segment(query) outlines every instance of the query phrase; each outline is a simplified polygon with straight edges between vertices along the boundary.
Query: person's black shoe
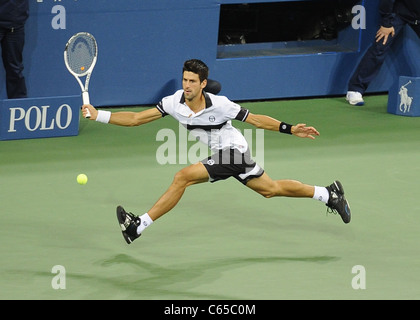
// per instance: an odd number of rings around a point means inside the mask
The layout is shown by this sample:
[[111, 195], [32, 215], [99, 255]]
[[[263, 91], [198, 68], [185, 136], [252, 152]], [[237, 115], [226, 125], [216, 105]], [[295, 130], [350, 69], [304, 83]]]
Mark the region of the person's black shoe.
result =
[[116, 210], [117, 218], [122, 231], [122, 234], [125, 240], [128, 244], [130, 244], [142, 234], [137, 234], [137, 228], [140, 224], [141, 223], [141, 219], [130, 212], [126, 212], [122, 206], [118, 206]]
[[349, 223], [351, 219], [351, 212], [349, 204], [344, 195], [344, 190], [342, 184], [336, 180], [331, 185], [326, 187], [329, 193], [329, 199], [327, 204], [326, 204], [329, 209], [331, 209], [331, 212], [336, 214], [337, 213], [340, 215], [344, 223]]

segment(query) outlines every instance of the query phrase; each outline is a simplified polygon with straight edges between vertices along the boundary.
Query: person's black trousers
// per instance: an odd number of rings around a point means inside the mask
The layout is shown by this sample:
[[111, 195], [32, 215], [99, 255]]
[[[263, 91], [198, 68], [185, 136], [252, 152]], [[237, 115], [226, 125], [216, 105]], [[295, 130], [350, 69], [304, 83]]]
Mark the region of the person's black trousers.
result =
[[23, 73], [24, 66], [23, 61], [23, 50], [25, 39], [25, 33], [24, 26], [11, 29], [0, 27], [0, 39], [3, 63], [6, 74], [6, 85], [7, 95], [9, 99], [22, 98], [27, 98], [27, 90], [25, 80]]

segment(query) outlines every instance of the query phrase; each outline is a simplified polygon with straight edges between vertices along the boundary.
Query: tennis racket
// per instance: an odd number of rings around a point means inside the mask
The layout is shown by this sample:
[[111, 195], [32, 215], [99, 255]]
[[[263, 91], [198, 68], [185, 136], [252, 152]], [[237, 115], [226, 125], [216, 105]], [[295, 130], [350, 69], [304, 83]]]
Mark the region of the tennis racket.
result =
[[[85, 32], [80, 32], [73, 35], [68, 41], [65, 47], [64, 54], [64, 61], [67, 68], [71, 74], [75, 77], [79, 84], [82, 92], [82, 96], [83, 104], [90, 104], [90, 100], [88, 90], [91, 75], [97, 60], [98, 50], [96, 39], [89, 33]], [[88, 109], [85, 118], [90, 118], [90, 113]], [[80, 79], [85, 76], [86, 76], [84, 85]]]

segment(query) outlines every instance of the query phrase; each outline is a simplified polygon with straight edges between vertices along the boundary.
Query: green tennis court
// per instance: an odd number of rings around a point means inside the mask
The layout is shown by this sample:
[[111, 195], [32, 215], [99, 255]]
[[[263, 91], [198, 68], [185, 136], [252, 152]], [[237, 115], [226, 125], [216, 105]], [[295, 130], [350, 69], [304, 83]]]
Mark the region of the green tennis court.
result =
[[[343, 97], [241, 103], [255, 113], [263, 113], [290, 123], [302, 122], [317, 128], [322, 134], [314, 141], [272, 132], [264, 133], [264, 168], [271, 177], [296, 179], [306, 183], [325, 186], [337, 179], [343, 183], [352, 211], [352, 222], [346, 226], [338, 215], [327, 214], [325, 204], [309, 199], [274, 198], [265, 199], [233, 179], [191, 186], [174, 210], [158, 220], [131, 246], [125, 243], [116, 220], [115, 209], [118, 204], [137, 215], [148, 210], [169, 185], [174, 175], [184, 164], [160, 165], [156, 159], [156, 151], [163, 142], [155, 139], [162, 127], [178, 131], [178, 123], [170, 117], [136, 128], [118, 127], [81, 119], [79, 135], [74, 137], [6, 141], [0, 142], [0, 203], [1, 213], [0, 236], [0, 299], [71, 299], [202, 300], [225, 299], [229, 300], [340, 299], [420, 299], [419, 221], [420, 139], [420, 119], [393, 115], [386, 112], [387, 95], [366, 96], [366, 107], [348, 106]], [[76, 175], [86, 173], [89, 179], [86, 185], [77, 184]], [[247, 124], [234, 122], [239, 129], [252, 128]], [[66, 272], [53, 272], [54, 266], [62, 266]], [[55, 289], [53, 285], [59, 275], [61, 288]]]

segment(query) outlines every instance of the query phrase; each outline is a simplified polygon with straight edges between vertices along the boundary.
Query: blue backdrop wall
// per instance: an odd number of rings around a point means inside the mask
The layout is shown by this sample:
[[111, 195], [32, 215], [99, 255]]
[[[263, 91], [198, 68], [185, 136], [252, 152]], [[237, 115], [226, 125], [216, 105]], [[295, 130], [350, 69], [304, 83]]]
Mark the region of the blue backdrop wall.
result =
[[[247, 100], [337, 95], [345, 94], [347, 81], [361, 56], [374, 37], [378, 25], [377, 0], [359, 1], [366, 9], [366, 29], [354, 29], [350, 27], [341, 32], [337, 40], [326, 45], [318, 43], [272, 43], [237, 46], [218, 46], [220, 5], [244, 2], [235, 0], [120, 0], [30, 0], [30, 17], [26, 25], [25, 74], [30, 97], [70, 96], [80, 94], [80, 88], [64, 66], [63, 57], [64, 46], [72, 34], [81, 31], [91, 32], [97, 39], [99, 51], [98, 61], [92, 76], [90, 87], [91, 103], [98, 106], [147, 105], [156, 103], [164, 96], [181, 87], [181, 76], [182, 64], [186, 59], [199, 58], [206, 62], [210, 68], [210, 77], [222, 83], [222, 94], [234, 100]], [[407, 29], [394, 47], [378, 77], [369, 88], [369, 92], [381, 92], [389, 89], [397, 75], [420, 76], [420, 41], [411, 29]], [[3, 80], [0, 87], [0, 99], [6, 98]], [[4, 71], [0, 67], [0, 77], [4, 80]], [[270, 1], [250, 0], [249, 3]], [[317, 51], [318, 44], [325, 48]]]

